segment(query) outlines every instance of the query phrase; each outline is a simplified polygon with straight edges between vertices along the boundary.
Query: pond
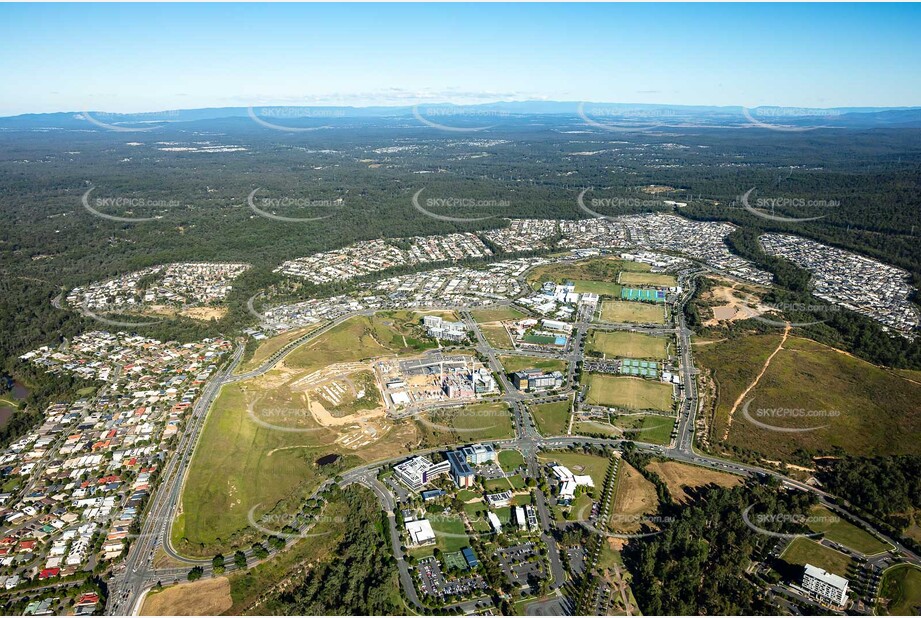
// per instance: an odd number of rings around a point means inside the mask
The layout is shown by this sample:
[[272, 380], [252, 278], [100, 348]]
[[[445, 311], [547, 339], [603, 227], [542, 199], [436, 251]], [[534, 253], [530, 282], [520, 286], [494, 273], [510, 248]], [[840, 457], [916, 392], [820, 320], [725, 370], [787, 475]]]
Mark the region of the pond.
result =
[[320, 466], [324, 466], [329, 465], [334, 463], [340, 459], [340, 455], [336, 454], [328, 454], [321, 457], [316, 460], [316, 464]]
[[29, 395], [29, 390], [22, 384], [15, 380], [11, 391], [0, 395], [0, 427], [4, 426], [18, 408], [18, 403]]

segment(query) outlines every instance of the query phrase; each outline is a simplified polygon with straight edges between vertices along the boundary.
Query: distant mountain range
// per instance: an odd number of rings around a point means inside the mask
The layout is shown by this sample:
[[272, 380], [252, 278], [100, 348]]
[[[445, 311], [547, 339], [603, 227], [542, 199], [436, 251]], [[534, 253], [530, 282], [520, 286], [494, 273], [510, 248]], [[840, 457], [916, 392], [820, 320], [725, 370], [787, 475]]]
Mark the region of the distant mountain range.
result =
[[678, 127], [708, 127], [821, 128], [854, 129], [885, 128], [921, 128], [921, 107], [875, 107], [817, 108], [762, 107], [749, 109], [741, 106], [701, 106], [550, 101], [524, 101], [461, 105], [445, 103], [412, 106], [268, 106], [185, 109], [123, 114], [97, 111], [27, 114], [0, 118], [0, 130], [122, 128], [127, 130], [147, 126], [228, 119], [249, 118], [260, 124], [276, 127], [307, 127], [336, 124], [343, 119], [412, 119], [424, 126], [488, 126], [531, 116], [558, 117], [562, 120], [577, 119], [591, 126], [627, 128]]

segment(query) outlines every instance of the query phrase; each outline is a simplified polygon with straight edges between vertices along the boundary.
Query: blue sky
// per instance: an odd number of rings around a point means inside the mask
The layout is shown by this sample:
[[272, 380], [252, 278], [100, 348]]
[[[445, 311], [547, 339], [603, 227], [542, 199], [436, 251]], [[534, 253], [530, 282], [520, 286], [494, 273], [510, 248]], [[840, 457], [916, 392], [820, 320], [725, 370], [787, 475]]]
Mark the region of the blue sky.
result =
[[217, 106], [324, 104], [401, 104], [442, 101], [461, 103], [533, 99], [606, 102], [808, 107], [921, 105], [921, 5], [841, 4], [758, 5], [716, 4], [337, 4], [175, 4], [13, 5], [0, 5], [0, 115], [34, 112], [94, 110], [122, 112]]

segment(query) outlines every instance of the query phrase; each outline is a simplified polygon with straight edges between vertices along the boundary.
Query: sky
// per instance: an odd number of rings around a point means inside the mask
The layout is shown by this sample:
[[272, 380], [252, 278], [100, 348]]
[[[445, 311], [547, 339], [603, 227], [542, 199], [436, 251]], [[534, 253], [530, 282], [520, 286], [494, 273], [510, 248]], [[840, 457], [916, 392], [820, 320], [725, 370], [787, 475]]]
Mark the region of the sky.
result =
[[387, 105], [444, 102], [467, 104], [505, 100], [545, 100], [641, 103], [806, 107], [875, 106], [920, 106], [921, 98], [921, 4], [272, 4], [0, 4], [0, 115], [63, 111], [131, 112], [248, 105]]

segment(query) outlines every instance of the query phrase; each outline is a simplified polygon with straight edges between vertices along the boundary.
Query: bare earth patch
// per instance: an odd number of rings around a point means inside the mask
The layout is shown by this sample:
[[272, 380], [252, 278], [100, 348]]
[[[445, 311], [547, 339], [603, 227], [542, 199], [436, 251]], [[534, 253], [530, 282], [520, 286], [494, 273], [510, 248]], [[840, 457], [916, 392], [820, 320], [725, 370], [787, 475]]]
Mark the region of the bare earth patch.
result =
[[658, 502], [655, 486], [638, 471], [621, 459], [617, 486], [611, 513], [611, 524], [614, 531], [620, 533], [632, 533], [638, 531], [642, 526], [642, 515], [656, 513]]
[[145, 616], [168, 616], [172, 615], [191, 616], [218, 615], [228, 610], [232, 605], [231, 591], [229, 580], [224, 577], [201, 580], [196, 582], [180, 584], [166, 588], [156, 594], [149, 594], [145, 599], [139, 615]]
[[227, 314], [227, 307], [191, 307], [183, 310], [179, 313], [182, 315], [193, 319], [205, 321], [216, 320], [220, 320]]
[[661, 462], [656, 461], [649, 464], [646, 469], [656, 473], [666, 484], [673, 499], [679, 502], [685, 502], [690, 499], [684, 488], [695, 488], [713, 484], [723, 487], [732, 487], [741, 483], [742, 478], [731, 474], [673, 461]]
[[718, 326], [720, 322], [729, 322], [757, 317], [766, 312], [768, 308], [762, 305], [759, 297], [742, 289], [739, 283], [720, 280], [724, 284], [713, 288], [709, 290], [701, 296], [701, 300], [708, 303], [717, 303], [710, 307], [714, 316], [704, 322], [704, 326]]

